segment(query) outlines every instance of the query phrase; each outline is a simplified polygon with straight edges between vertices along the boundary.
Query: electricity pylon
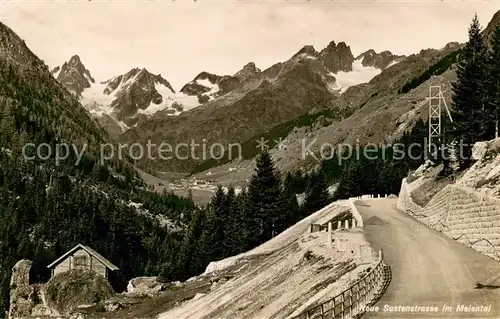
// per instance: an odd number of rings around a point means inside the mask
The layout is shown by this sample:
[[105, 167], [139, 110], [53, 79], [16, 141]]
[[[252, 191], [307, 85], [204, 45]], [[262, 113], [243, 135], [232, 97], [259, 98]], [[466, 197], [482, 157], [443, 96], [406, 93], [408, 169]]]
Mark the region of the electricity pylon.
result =
[[428, 141], [429, 153], [431, 152], [433, 143], [438, 143], [438, 146], [441, 142], [442, 134], [442, 124], [441, 117], [442, 105], [444, 105], [449, 118], [452, 123], [453, 121], [451, 115], [442, 91], [441, 89], [441, 85], [431, 85], [429, 88], [429, 95], [428, 99], [429, 103], [429, 130]]

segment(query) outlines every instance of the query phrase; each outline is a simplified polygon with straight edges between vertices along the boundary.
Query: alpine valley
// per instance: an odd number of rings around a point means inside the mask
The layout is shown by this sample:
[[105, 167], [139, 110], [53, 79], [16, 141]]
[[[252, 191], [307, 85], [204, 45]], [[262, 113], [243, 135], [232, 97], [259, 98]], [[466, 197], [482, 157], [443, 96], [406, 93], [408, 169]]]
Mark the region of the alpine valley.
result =
[[[22, 36], [0, 21], [0, 317], [10, 311], [13, 318], [210, 318], [236, 316], [235, 318], [284, 318], [309, 307], [317, 307], [318, 300], [332, 297], [323, 292], [326, 287], [336, 286], [336, 291], [383, 266], [381, 250], [378, 264], [356, 264], [349, 252], [327, 247], [326, 231], [312, 234], [313, 226], [346, 225], [355, 228], [359, 213], [350, 199], [366, 194], [398, 194], [408, 172], [422, 172], [423, 158], [376, 159], [350, 157], [342, 163], [336, 159], [344, 153], [330, 150], [326, 159], [324, 145], [380, 145], [379, 151], [395, 152], [394, 142], [405, 146], [424, 142], [428, 134], [429, 86], [440, 85], [444, 100], [458, 119], [454, 127], [475, 129], [474, 142], [494, 137], [493, 95], [486, 89], [500, 72], [500, 59], [486, 58], [487, 52], [500, 53], [500, 11], [498, 11], [483, 30], [476, 16], [470, 26], [469, 43], [452, 42], [450, 38], [438, 48], [425, 48], [407, 55], [367, 48], [354, 53], [344, 39], [332, 39], [323, 49], [313, 47], [304, 42], [291, 52], [287, 60], [260, 67], [251, 61], [226, 74], [217, 74], [217, 70], [202, 70], [190, 82], [174, 87], [168, 75], [132, 64], [121, 74], [101, 79], [95, 78], [82, 53], [74, 52], [61, 66], [49, 66], [29, 48]], [[79, 274], [79, 268], [56, 274], [47, 267], [79, 245], [91, 247], [107, 258], [112, 270], [120, 269], [107, 279]], [[207, 158], [203, 147], [179, 149], [178, 157], [162, 158], [157, 147], [148, 156], [134, 157], [132, 151], [103, 161], [102, 146], [216, 144], [229, 146]], [[418, 238], [410, 224], [392, 224], [375, 214], [365, 221], [376, 238], [383, 228], [404, 248], [414, 248]], [[420, 197], [422, 202], [469, 168], [457, 168], [437, 157], [435, 167], [446, 167], [446, 175]], [[497, 176], [473, 179], [476, 187], [498, 183]], [[419, 263], [433, 277], [436, 263]], [[477, 119], [467, 115], [469, 101], [477, 108]], [[500, 170], [474, 166], [484, 176]], [[437, 252], [449, 252], [452, 240], [442, 240], [445, 247]], [[257, 141], [267, 141], [269, 151], [260, 151]], [[370, 205], [356, 201], [361, 211], [369, 211]], [[480, 222], [497, 234], [493, 222]], [[239, 157], [228, 151], [236, 144]], [[395, 203], [395, 198], [381, 199], [382, 203]], [[484, 158], [498, 151], [483, 151]], [[396, 266], [394, 280], [401, 280]]]
[[[285, 61], [279, 62], [262, 71], [251, 61], [232, 75], [220, 75], [203, 71], [179, 89], [173, 88], [167, 79], [151, 70], [136, 67], [125, 73], [109, 79], [96, 80], [77, 54], [50, 72], [80, 102], [111, 136], [123, 143], [152, 143], [158, 145], [164, 142], [174, 145], [191, 141], [199, 143], [228, 145], [235, 142], [243, 145], [243, 159], [224, 158], [220, 160], [200, 157], [201, 147], [191, 159], [158, 160], [144, 159], [138, 161], [137, 165], [150, 173], [173, 172], [187, 174], [203, 172], [200, 176], [222, 167], [229, 172], [227, 165], [242, 167], [242, 159], [251, 160], [257, 153], [255, 142], [261, 135], [275, 132], [272, 138], [295, 139], [299, 129], [317, 130], [318, 126], [336, 126], [351, 116], [365, 104], [397, 96], [397, 88], [435, 62], [458, 47], [458, 43], [452, 43], [439, 50], [423, 50], [419, 53], [408, 57], [393, 54], [389, 51], [377, 52], [371, 49], [354, 56], [346, 42], [332, 42], [320, 51], [307, 44]], [[244, 181], [249, 175], [235, 173], [234, 182]]]

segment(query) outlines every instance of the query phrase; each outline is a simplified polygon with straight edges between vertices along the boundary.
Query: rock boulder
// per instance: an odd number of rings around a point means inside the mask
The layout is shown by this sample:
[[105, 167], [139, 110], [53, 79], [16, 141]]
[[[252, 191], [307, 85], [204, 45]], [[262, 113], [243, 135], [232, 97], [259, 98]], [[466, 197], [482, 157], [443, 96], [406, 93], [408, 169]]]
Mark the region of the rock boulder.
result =
[[140, 296], [153, 296], [157, 294], [165, 289], [165, 284], [159, 282], [158, 277], [138, 277], [130, 280], [127, 286], [127, 293], [128, 293]]
[[10, 301], [9, 318], [11, 319], [23, 317], [31, 315], [31, 311], [34, 306], [33, 302], [30, 297], [32, 294], [32, 290], [29, 284], [29, 275], [32, 263], [30, 260], [21, 260], [16, 263], [12, 269], [12, 272], [10, 286]]

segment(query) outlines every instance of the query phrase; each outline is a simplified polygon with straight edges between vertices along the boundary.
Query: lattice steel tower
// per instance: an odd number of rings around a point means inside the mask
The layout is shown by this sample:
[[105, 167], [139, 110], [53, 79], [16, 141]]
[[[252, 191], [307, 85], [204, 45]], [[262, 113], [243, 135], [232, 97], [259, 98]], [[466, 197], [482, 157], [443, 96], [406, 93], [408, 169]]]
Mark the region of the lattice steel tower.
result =
[[440, 85], [431, 85], [429, 88], [429, 95], [428, 99], [429, 103], [429, 132], [428, 141], [429, 153], [431, 152], [433, 143], [438, 145], [438, 147], [441, 143], [442, 133], [442, 129], [441, 112], [443, 104], [452, 123], [451, 115], [442, 91]]

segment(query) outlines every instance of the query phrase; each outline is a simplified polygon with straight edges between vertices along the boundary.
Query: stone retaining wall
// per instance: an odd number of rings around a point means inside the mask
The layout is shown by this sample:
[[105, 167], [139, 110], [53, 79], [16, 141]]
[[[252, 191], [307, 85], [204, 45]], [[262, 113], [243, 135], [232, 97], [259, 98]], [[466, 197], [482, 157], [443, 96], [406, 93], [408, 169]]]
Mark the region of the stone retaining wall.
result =
[[402, 210], [407, 211], [420, 221], [456, 240], [469, 246], [478, 251], [495, 259], [500, 260], [500, 200], [479, 192], [466, 186], [454, 184], [447, 185], [432, 198], [426, 206], [422, 207], [413, 202], [411, 196], [411, 190], [405, 179], [403, 179], [397, 207]]

